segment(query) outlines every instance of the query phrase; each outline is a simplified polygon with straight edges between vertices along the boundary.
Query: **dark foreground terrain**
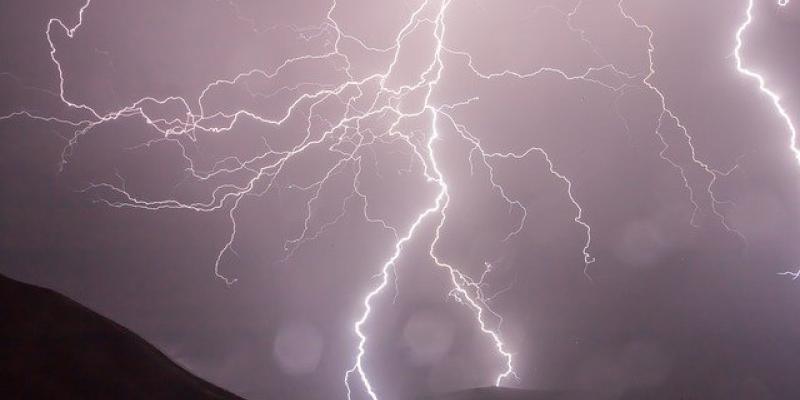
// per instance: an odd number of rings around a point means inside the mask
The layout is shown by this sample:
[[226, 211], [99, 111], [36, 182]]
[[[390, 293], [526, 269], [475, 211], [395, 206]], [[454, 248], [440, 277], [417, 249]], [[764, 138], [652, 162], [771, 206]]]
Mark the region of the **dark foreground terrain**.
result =
[[[198, 378], [176, 364], [154, 347], [127, 329], [73, 301], [50, 290], [21, 283], [0, 275], [0, 399], [166, 400], [205, 399], [226, 400], [240, 398]], [[794, 399], [798, 397], [780, 395], [755, 379], [743, 379], [743, 383], [720, 385], [714, 382], [739, 382], [719, 378], [723, 371], [738, 377], [735, 363], [702, 368], [703, 375], [690, 370], [683, 379], [674, 379], [653, 387], [633, 389], [615, 393], [602, 393], [603, 387], [592, 393], [535, 391], [503, 388], [480, 388], [423, 397], [419, 400], [773, 400]], [[702, 376], [716, 378], [702, 380]]]
[[479, 388], [425, 397], [419, 400], [709, 400], [701, 397], [695, 397], [662, 391], [633, 392], [625, 394], [573, 392], [562, 392], [540, 391], [489, 387], [491, 388]]
[[650, 388], [643, 388], [627, 391], [623, 393], [601, 390], [590, 392], [558, 392], [527, 390], [504, 388], [479, 388], [435, 395], [420, 398], [419, 400], [773, 400], [794, 399], [794, 397], [785, 397], [775, 396], [765, 392], [748, 389], [740, 390], [734, 396], [722, 395], [702, 389], [698, 390], [691, 388], [678, 388], [667, 385]]
[[563, 393], [524, 390], [504, 388], [492, 388], [479, 388], [443, 394], [423, 398], [420, 400], [564, 400], [571, 399]]
[[0, 380], [0, 399], [140, 399], [145, 400], [174, 399], [241, 399], [196, 377], [177, 365], [154, 347], [125, 328], [65, 297], [49, 290], [28, 285], [0, 276]]

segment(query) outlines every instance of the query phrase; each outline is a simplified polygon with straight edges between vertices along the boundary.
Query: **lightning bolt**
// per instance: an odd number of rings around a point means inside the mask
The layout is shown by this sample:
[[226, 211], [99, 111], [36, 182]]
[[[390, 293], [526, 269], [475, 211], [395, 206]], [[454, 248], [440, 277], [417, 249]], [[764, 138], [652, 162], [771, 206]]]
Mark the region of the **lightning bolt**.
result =
[[[506, 361], [506, 369], [497, 376], [495, 385], [500, 385], [504, 378], [515, 376], [512, 363], [512, 354], [507, 351], [497, 331], [489, 327], [484, 317], [485, 309], [485, 300], [481, 297], [480, 286], [456, 268], [440, 259], [434, 251], [441, 235], [441, 230], [446, 220], [446, 213], [450, 200], [447, 183], [437, 161], [434, 143], [441, 137], [437, 125], [441, 110], [430, 103], [430, 98], [434, 87], [440, 80], [444, 66], [442, 55], [444, 48], [443, 42], [446, 28], [444, 22], [445, 12], [452, 1], [446, 0], [441, 5], [435, 20], [435, 48], [433, 60], [423, 75], [434, 74], [433, 78], [426, 83], [427, 88], [424, 104], [425, 111], [431, 114], [431, 133], [426, 145], [428, 161], [425, 165], [425, 176], [429, 182], [435, 182], [440, 189], [433, 205], [417, 216], [407, 234], [395, 243], [395, 252], [383, 266], [379, 285], [367, 294], [363, 301], [364, 311], [360, 318], [355, 322], [354, 330], [359, 338], [358, 350], [355, 365], [345, 373], [348, 400], [351, 398], [350, 376], [357, 373], [369, 397], [373, 400], [378, 400], [377, 395], [367, 376], [364, 364], [365, 348], [367, 337], [362, 328], [372, 312], [372, 299], [381, 293], [388, 284], [391, 270], [400, 256], [404, 244], [411, 239], [425, 218], [433, 214], [438, 214], [440, 218], [435, 230], [435, 234], [429, 249], [429, 254], [438, 266], [447, 270], [454, 288], [450, 293], [455, 299], [473, 310], [481, 331], [491, 338], [497, 350]], [[470, 293], [469, 288], [477, 289], [475, 293]], [[422, 7], [428, 6], [427, 1]], [[447, 117], [453, 122], [452, 117]]]
[[[538, 145], [506, 153], [487, 148], [470, 128], [455, 117], [454, 110], [479, 102], [479, 97], [446, 103], [433, 97], [446, 69], [446, 61], [463, 63], [476, 78], [486, 81], [505, 80], [529, 81], [545, 75], [594, 85], [614, 95], [616, 101], [631, 88], [643, 88], [658, 97], [660, 109], [655, 133], [663, 147], [658, 156], [678, 172], [692, 208], [689, 224], [698, 227], [697, 217], [706, 206], [727, 231], [742, 236], [729, 225], [720, 206], [728, 203], [715, 195], [714, 184], [735, 169], [715, 169], [697, 154], [690, 131], [670, 107], [666, 94], [652, 82], [656, 73], [654, 31], [627, 11], [622, 0], [615, 4], [623, 20], [647, 35], [648, 70], [630, 73], [605, 60], [601, 51], [573, 21], [584, 1], [565, 11], [547, 5], [538, 8], [555, 10], [578, 40], [586, 45], [600, 62], [573, 74], [549, 65], [528, 71], [484, 71], [469, 52], [446, 44], [447, 10], [455, 0], [426, 0], [413, 9], [389, 46], [376, 47], [342, 29], [334, 16], [338, 3], [333, 0], [321, 24], [314, 26], [259, 26], [254, 19], [245, 17], [234, 0], [216, 0], [231, 7], [235, 16], [257, 33], [285, 29], [302, 41], [323, 41], [323, 51], [286, 59], [271, 70], [251, 69], [231, 77], [210, 81], [193, 100], [177, 96], [160, 98], [144, 97], [109, 113], [70, 98], [65, 88], [67, 77], [52, 36], [59, 30], [70, 40], [78, 34], [93, 0], [85, 1], [73, 26], [53, 17], [47, 23], [45, 33], [58, 79], [58, 91], [33, 88], [55, 97], [76, 115], [61, 118], [22, 109], [0, 117], [0, 121], [21, 117], [66, 127], [73, 131], [61, 153], [60, 168], [67, 166], [81, 140], [98, 126], [121, 119], [137, 118], [159, 135], [130, 149], [140, 149], [162, 144], [176, 145], [185, 163], [186, 179], [207, 183], [214, 187], [206, 197], [189, 201], [169, 197], [157, 200], [142, 198], [128, 190], [125, 178], [115, 170], [116, 183], [91, 183], [80, 191], [93, 194], [106, 206], [154, 211], [178, 209], [201, 213], [226, 212], [231, 229], [214, 262], [214, 275], [230, 286], [237, 281], [221, 271], [226, 254], [237, 255], [236, 243], [240, 206], [245, 199], [279, 191], [296, 191], [308, 197], [299, 233], [284, 241], [285, 263], [304, 245], [318, 238], [356, 206], [364, 220], [383, 229], [393, 239], [392, 250], [364, 295], [352, 327], [357, 343], [352, 366], [345, 371], [343, 380], [348, 400], [359, 390], [372, 400], [379, 400], [378, 392], [368, 377], [366, 359], [369, 336], [364, 327], [376, 312], [374, 300], [385, 292], [393, 277], [397, 294], [397, 266], [408, 243], [424, 233], [426, 224], [433, 224], [427, 248], [429, 258], [446, 275], [451, 286], [448, 295], [471, 311], [477, 327], [491, 343], [504, 364], [493, 380], [499, 386], [516, 377], [512, 353], [501, 337], [502, 316], [490, 307], [491, 300], [509, 288], [490, 295], [483, 292], [486, 277], [493, 270], [490, 262], [477, 280], [442, 257], [438, 250], [452, 198], [447, 179], [441, 168], [436, 146], [445, 139], [445, 127], [453, 130], [455, 138], [468, 144], [470, 173], [479, 167], [486, 171], [493, 193], [511, 209], [522, 215], [503, 241], [511, 240], [525, 229], [529, 211], [521, 200], [514, 198], [495, 175], [496, 162], [541, 157], [547, 164], [548, 172], [563, 184], [566, 199], [575, 211], [572, 220], [582, 228], [586, 238], [580, 250], [587, 278], [594, 259], [592, 229], [571, 177], [559, 170], [557, 158]], [[369, 196], [362, 188], [362, 173], [370, 154], [377, 165], [376, 144], [392, 144], [408, 152], [410, 160], [407, 173], [420, 166], [426, 182], [438, 188], [434, 199], [404, 227], [372, 214]], [[192, 150], [201, 135], [226, 135], [245, 120], [277, 128], [301, 118], [305, 128], [298, 143], [280, 149], [265, 139], [263, 152], [248, 158], [230, 156], [214, 162], [210, 168], [200, 168]], [[266, 115], [243, 108], [233, 111], [214, 110], [209, 100], [222, 89], [242, 86], [251, 97], [264, 99], [288, 94], [293, 99], [276, 115]], [[432, 28], [432, 55], [423, 72], [410, 82], [394, 83], [406, 39], [423, 28]], [[276, 81], [293, 66], [322, 61], [340, 75], [336, 83], [306, 82], [282, 86], [265, 93], [251, 88], [251, 80]], [[285, 183], [287, 165], [310, 152], [321, 149], [337, 158], [308, 184]], [[735, 53], [738, 71], [757, 80], [761, 91], [769, 96], [791, 130], [791, 148], [800, 161], [793, 125], [776, 94], [766, 87], [763, 77], [741, 66], [742, 34], [752, 20], [753, 0], [749, 2], [746, 22], [739, 28]], [[316, 207], [337, 179], [347, 179], [350, 189], [335, 216], [317, 222]], [[378, 72], [360, 73], [343, 47], [348, 44], [372, 55], [392, 56], [386, 68]], [[691, 158], [684, 163], [668, 155], [671, 145], [663, 129], [676, 126]], [[702, 189], [709, 203], [705, 204], [688, 177], [689, 168], [700, 168], [708, 178]], [[158, 116], [149, 108], [178, 107], [183, 115], [170, 118]], [[342, 109], [341, 116], [327, 117], [317, 110], [333, 103]], [[408, 130], [404, 122], [424, 122], [424, 129]], [[414, 96], [422, 94], [421, 106], [408, 106]], [[382, 121], [389, 127], [378, 129], [369, 124]], [[617, 81], [600, 78], [601, 73], [610, 73]], [[784, 7], [789, 0], [777, 1]]]
[[[794, 156], [797, 163], [800, 164], [800, 150], [797, 143], [797, 130], [788, 112], [782, 104], [780, 95], [771, 88], [767, 86], [766, 78], [761, 74], [745, 66], [741, 52], [744, 46], [744, 35], [748, 28], [754, 22], [753, 11], [755, 0], [748, 0], [745, 14], [746, 16], [742, 24], [737, 29], [735, 37], [736, 42], [733, 54], [738, 72], [746, 77], [755, 81], [761, 94], [767, 97], [771, 102], [777, 115], [782, 119], [789, 133], [787, 146]], [[800, 277], [800, 270], [793, 272], [782, 272], [777, 275], [790, 276], [794, 281]], [[790, 0], [778, 0], [776, 4], [780, 7], [785, 7], [789, 4]]]
[[687, 176], [687, 168], [667, 155], [670, 146], [662, 130], [667, 123], [673, 124], [681, 132], [690, 153], [690, 159], [693, 165], [702, 169], [709, 177], [708, 183], [705, 187], [706, 194], [710, 200], [710, 209], [713, 214], [727, 231], [734, 234], [744, 241], [744, 236], [737, 230], [729, 225], [728, 221], [719, 209], [719, 206], [731, 202], [718, 199], [712, 188], [720, 177], [726, 177], [736, 169], [736, 165], [724, 171], [712, 167], [698, 156], [693, 137], [684, 123], [669, 107], [665, 93], [651, 82], [656, 72], [654, 57], [655, 50], [654, 39], [655, 34], [652, 28], [648, 25], [640, 22], [625, 9], [624, 0], [620, 0], [617, 4], [620, 14], [637, 28], [647, 32], [648, 58], [648, 71], [642, 82], [651, 92], [656, 94], [659, 100], [661, 109], [656, 130], [655, 132], [662, 144], [662, 150], [659, 155], [679, 172], [689, 196], [693, 209], [690, 220], [691, 225], [697, 227], [696, 218], [701, 208], [694, 189]]

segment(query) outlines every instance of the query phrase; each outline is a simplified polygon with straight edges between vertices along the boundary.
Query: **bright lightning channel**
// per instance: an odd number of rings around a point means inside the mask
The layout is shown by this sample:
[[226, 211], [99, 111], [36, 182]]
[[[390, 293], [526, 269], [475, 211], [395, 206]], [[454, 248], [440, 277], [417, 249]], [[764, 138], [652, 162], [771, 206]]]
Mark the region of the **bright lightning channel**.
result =
[[[736, 42], [733, 55], [735, 60], [737, 71], [741, 74], [757, 82], [759, 91], [771, 101], [775, 111], [784, 122], [789, 132], [788, 143], [788, 148], [793, 154], [797, 163], [800, 164], [800, 148], [798, 148], [797, 139], [798, 139], [797, 130], [788, 112], [782, 104], [780, 95], [771, 88], [767, 86], [766, 78], [761, 74], [747, 67], [744, 63], [743, 58], [741, 53], [744, 46], [744, 34], [747, 30], [754, 20], [753, 11], [756, 0], [748, 0], [746, 11], [746, 17], [743, 23], [738, 27], [735, 37]], [[800, 278], [800, 270], [794, 272], [790, 271], [778, 273], [778, 275], [791, 277], [794, 280]], [[780, 7], [785, 7], [789, 4], [790, 0], [778, 0], [776, 4]]]

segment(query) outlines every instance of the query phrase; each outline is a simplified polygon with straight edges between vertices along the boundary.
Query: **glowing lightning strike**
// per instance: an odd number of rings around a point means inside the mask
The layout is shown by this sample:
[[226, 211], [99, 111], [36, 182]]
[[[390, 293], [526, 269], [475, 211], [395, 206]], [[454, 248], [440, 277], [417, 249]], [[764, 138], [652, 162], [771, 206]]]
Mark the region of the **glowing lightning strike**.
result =
[[[743, 38], [744, 33], [753, 21], [753, 10], [755, 0], [749, 0], [746, 12], [746, 18], [742, 25], [740, 25], [736, 32], [736, 45], [734, 49], [734, 55], [737, 70], [742, 74], [755, 80], [758, 84], [759, 90], [771, 100], [774, 106], [776, 111], [784, 121], [790, 133], [788, 146], [790, 150], [794, 155], [800, 165], [800, 150], [797, 143], [797, 131], [792, 120], [788, 112], [782, 105], [780, 96], [766, 85], [766, 80], [764, 76], [746, 67], [743, 62], [741, 52], [744, 45]], [[790, 0], [778, 0], [777, 4], [781, 7], [787, 6]]]
[[[782, 105], [780, 96], [774, 91], [767, 86], [765, 77], [759, 73], [745, 66], [741, 52], [744, 45], [743, 35], [754, 20], [753, 11], [755, 0], [748, 0], [748, 4], [746, 10], [746, 17], [744, 21], [737, 30], [735, 35], [736, 43], [734, 50], [734, 57], [736, 64], [737, 72], [756, 81], [760, 92], [768, 97], [771, 101], [777, 114], [782, 118], [789, 132], [788, 147], [793, 154], [799, 165], [800, 163], [800, 150], [797, 143], [797, 130], [788, 112]], [[777, 275], [790, 276], [794, 281], [800, 277], [800, 270], [793, 272], [782, 272]], [[776, 4], [780, 7], [784, 7], [788, 5], [791, 0], [778, 0]]]
[[667, 99], [663, 91], [653, 84], [651, 80], [656, 73], [654, 58], [655, 46], [653, 40], [655, 35], [653, 29], [648, 25], [641, 23], [624, 8], [623, 4], [625, 0], [619, 0], [617, 7], [621, 15], [637, 28], [646, 31], [648, 35], [648, 61], [649, 65], [647, 75], [641, 82], [659, 98], [661, 109], [657, 127], [655, 132], [662, 144], [662, 150], [659, 155], [664, 160], [678, 170], [683, 181], [684, 187], [689, 193], [690, 200], [694, 208], [690, 220], [691, 226], [697, 226], [695, 220], [701, 208], [691, 184], [687, 176], [686, 168], [668, 156], [666, 154], [670, 147], [662, 131], [665, 123], [672, 122], [681, 132], [689, 149], [691, 161], [695, 165], [701, 168], [707, 175], [711, 177], [705, 189], [710, 201], [710, 209], [726, 230], [736, 235], [744, 241], [744, 237], [740, 232], [729, 225], [724, 215], [719, 211], [718, 206], [727, 202], [718, 199], [712, 188], [719, 177], [728, 175], [737, 167], [734, 166], [725, 172], [714, 168], [698, 157], [693, 143], [694, 139], [683, 122], [671, 109], [667, 103]]
[[441, 57], [443, 50], [443, 40], [445, 32], [444, 15], [451, 0], [447, 0], [442, 3], [436, 19], [436, 29], [434, 33], [436, 40], [434, 59], [423, 76], [435, 71], [435, 77], [426, 84], [427, 88], [423, 109], [431, 114], [431, 133], [426, 145], [429, 162], [425, 163], [425, 175], [428, 181], [435, 182], [440, 189], [433, 206], [427, 209], [417, 217], [406, 235], [395, 244], [395, 250], [392, 256], [383, 266], [380, 276], [380, 283], [364, 299], [364, 312], [360, 319], [356, 321], [354, 329], [359, 339], [358, 352], [355, 364], [345, 375], [348, 400], [352, 393], [349, 382], [351, 375], [357, 372], [367, 393], [372, 400], [377, 400], [377, 395], [367, 376], [364, 365], [365, 348], [367, 337], [362, 329], [372, 311], [372, 299], [379, 294], [388, 285], [390, 270], [397, 261], [406, 242], [410, 240], [424, 219], [431, 214], [439, 213], [441, 217], [435, 231], [435, 236], [429, 248], [429, 255], [438, 265], [448, 271], [454, 288], [451, 294], [460, 302], [469, 306], [474, 312], [482, 332], [491, 338], [497, 350], [506, 359], [506, 368], [496, 379], [496, 385], [500, 385], [503, 379], [514, 375], [511, 354], [507, 351], [498, 333], [489, 327], [484, 319], [484, 308], [480, 302], [479, 294], [471, 295], [467, 289], [474, 282], [452, 266], [442, 261], [435, 253], [435, 247], [439, 240], [441, 231], [446, 219], [446, 212], [449, 202], [448, 186], [435, 158], [434, 142], [440, 137], [437, 125], [440, 110], [429, 103], [434, 86], [439, 82], [444, 66]]
[[[691, 225], [703, 207], [687, 175], [687, 167], [667, 155], [670, 145], [661, 130], [668, 124], [676, 125], [690, 151], [691, 163], [710, 177], [705, 189], [712, 213], [730, 233], [740, 234], [728, 225], [712, 187], [718, 179], [734, 170], [720, 171], [697, 157], [692, 138], [682, 121], [673, 113], [663, 92], [650, 81], [655, 74], [653, 30], [630, 15], [619, 0], [616, 7], [624, 19], [648, 35], [648, 70], [639, 74], [631, 74], [604, 60], [599, 48], [592, 43], [586, 32], [572, 23], [583, 2], [579, 0], [571, 10], [562, 11], [547, 5], [563, 17], [568, 29], [601, 60], [600, 64], [587, 66], [582, 73], [570, 74], [556, 67], [543, 67], [527, 72], [508, 70], [489, 72], [480, 69], [469, 52], [445, 46], [446, 12], [453, 0], [425, 0], [412, 11], [390, 46], [381, 48], [368, 45], [365, 41], [342, 30], [333, 16], [338, 4], [333, 0], [322, 24], [308, 27], [285, 26], [263, 27], [243, 15], [234, 0], [216, 0], [228, 4], [239, 19], [258, 33], [285, 28], [303, 41], [319, 40], [324, 42], [323, 51], [287, 59], [271, 70], [251, 69], [229, 78], [211, 81], [195, 99], [144, 97], [112, 112], [99, 111], [66, 95], [66, 76], [53, 39], [54, 32], [60, 28], [69, 39], [74, 39], [92, 2], [87, 0], [77, 13], [77, 22], [70, 26], [57, 17], [48, 20], [45, 33], [59, 81], [57, 92], [34, 88], [59, 99], [65, 106], [84, 117], [60, 118], [22, 110], [0, 117], [0, 121], [20, 117], [65, 126], [74, 131], [62, 152], [60, 166], [64, 169], [78, 143], [97, 126], [120, 119], [138, 118], [160, 135], [133, 148], [145, 148], [162, 142], [178, 146], [188, 179], [211, 183], [213, 188], [205, 198], [188, 202], [169, 197], [150, 201], [128, 191], [125, 178], [116, 169], [113, 174], [119, 183], [92, 183], [82, 191], [99, 194], [99, 201], [111, 207], [127, 207], [153, 211], [180, 209], [203, 213], [226, 212], [232, 228], [214, 263], [214, 274], [230, 285], [237, 281], [220, 272], [224, 255], [237, 253], [235, 248], [239, 207], [243, 199], [286, 189], [307, 195], [300, 233], [284, 241], [285, 262], [304, 244], [317, 238], [346, 214], [353, 203], [360, 203], [363, 219], [386, 230], [394, 240], [390, 257], [384, 262], [371, 289], [362, 297], [363, 310], [352, 326], [358, 342], [353, 366], [343, 374], [348, 400], [352, 397], [356, 379], [371, 400], [378, 400], [378, 394], [368, 377], [365, 361], [368, 337], [364, 327], [374, 312], [374, 301], [387, 287], [406, 245], [418, 236], [427, 220], [435, 221], [427, 256], [450, 277], [450, 296], [470, 309], [481, 332], [490, 340], [505, 364], [494, 380], [497, 386], [516, 376], [512, 354], [500, 336], [502, 317], [488, 306], [492, 298], [483, 293], [484, 278], [492, 269], [489, 263], [478, 281], [437, 254], [451, 199], [448, 185], [437, 158], [436, 145], [442, 138], [439, 124], [446, 125], [471, 146], [468, 159], [471, 173], [477, 160], [488, 173], [488, 180], [495, 194], [511, 208], [521, 211], [519, 222], [504, 240], [510, 239], [524, 230], [528, 211], [520, 200], [514, 199], [496, 179], [493, 163], [498, 160], [519, 160], [532, 154], [545, 158], [550, 174], [562, 182], [575, 213], [573, 220], [586, 232], [582, 252], [587, 278], [589, 264], [595, 261], [590, 251], [593, 234], [570, 178], [556, 167], [555, 159], [542, 147], [532, 146], [522, 151], [502, 152], [489, 150], [451, 113], [456, 108], [480, 100], [476, 97], [455, 104], [434, 104], [432, 97], [445, 69], [444, 56], [459, 60], [480, 80], [503, 79], [526, 80], [545, 75], [594, 85], [619, 97], [628, 87], [645, 87], [661, 100], [656, 133], [663, 146], [659, 156], [679, 172], [693, 208]], [[395, 144], [410, 152], [410, 163], [420, 164], [425, 180], [439, 188], [432, 204], [414, 217], [407, 228], [399, 228], [371, 214], [369, 197], [361, 188], [361, 177], [365, 154], [377, 143]], [[227, 134], [244, 119], [277, 128], [301, 114], [305, 125], [299, 142], [282, 149], [273, 147], [264, 139], [264, 152], [246, 159], [234, 155], [215, 162], [209, 169], [201, 169], [190, 151], [200, 134]], [[412, 82], [393, 87], [389, 82], [399, 66], [404, 41], [421, 27], [433, 27], [433, 54], [425, 70]], [[245, 109], [226, 112], [213, 110], [210, 99], [221, 88], [242, 85], [250, 96], [268, 98], [281, 94], [295, 96], [277, 116], [267, 116]], [[334, 84], [305, 82], [279, 87], [268, 93], [257, 92], [248, 85], [250, 79], [278, 80], [292, 65], [321, 61], [328, 62], [343, 80]], [[311, 150], [320, 148], [338, 158], [308, 185], [283, 184], [286, 166]], [[765, 86], [764, 77], [741, 66], [742, 35], [752, 20], [753, 0], [749, 1], [746, 21], [737, 32], [736, 58], [738, 71], [757, 80], [761, 91], [768, 95], [791, 130], [791, 148], [800, 163], [800, 150], [796, 146], [796, 131], [778, 96]], [[341, 208], [335, 216], [314, 227], [314, 209], [333, 179], [352, 179], [352, 191], [341, 200]], [[384, 70], [362, 76], [354, 72], [350, 57], [342, 48], [345, 41], [370, 54], [393, 57]], [[184, 115], [170, 119], [151, 115], [148, 107], [177, 106]], [[343, 108], [341, 118], [330, 120], [315, 111], [331, 102]], [[425, 120], [424, 132], [401, 130], [401, 121]], [[422, 104], [410, 110], [401, 107], [400, 103], [418, 93], [424, 94]], [[390, 122], [388, 129], [377, 131], [362, 127], [373, 121]], [[237, 183], [212, 184], [217, 180], [237, 175], [246, 177]], [[601, 75], [608, 72], [621, 83], [608, 83]], [[800, 273], [784, 273], [797, 279]], [[790, 0], [777, 0], [782, 7]]]
[[[398, 238], [393, 255], [382, 267], [380, 284], [364, 297], [364, 314], [353, 326], [359, 342], [355, 366], [345, 374], [345, 382], [349, 398], [351, 393], [349, 377], [357, 372], [368, 394], [374, 400], [377, 396], [365, 373], [363, 362], [367, 338], [362, 329], [372, 310], [371, 300], [383, 291], [388, 282], [388, 277], [403, 248], [428, 216], [440, 213], [441, 219], [430, 247], [430, 255], [439, 266], [448, 269], [457, 299], [466, 304], [474, 311], [482, 332], [490, 336], [501, 355], [506, 358], [506, 369], [496, 379], [498, 385], [503, 378], [513, 375], [510, 353], [505, 350], [498, 333], [490, 328], [484, 318], [483, 295], [470, 278], [439, 259], [434, 252], [445, 217], [445, 210], [449, 201], [446, 183], [435, 158], [434, 145], [439, 136], [436, 124], [440, 110], [431, 104], [430, 97], [444, 67], [442, 60], [445, 12], [450, 1], [442, 1], [435, 21], [418, 17], [431, 3], [426, 0], [411, 16], [396, 38], [394, 46], [384, 49], [369, 48], [361, 41], [342, 32], [331, 15], [338, 4], [334, 1], [327, 14], [327, 22], [316, 29], [320, 32], [330, 31], [334, 35], [333, 50], [323, 54], [302, 56], [287, 60], [271, 72], [253, 70], [239, 74], [235, 78], [216, 80], [203, 89], [196, 103], [200, 113], [193, 112], [191, 102], [179, 97], [158, 98], [146, 97], [116, 111], [104, 114], [87, 105], [68, 100], [65, 89], [65, 74], [53, 40], [53, 27], [59, 26], [71, 40], [84, 22], [84, 16], [92, 1], [87, 0], [78, 13], [78, 22], [70, 28], [59, 18], [50, 19], [47, 24], [46, 35], [50, 48], [50, 58], [57, 70], [59, 79], [58, 98], [69, 108], [88, 113], [91, 117], [77, 121], [36, 115], [27, 111], [21, 111], [0, 117], [4, 120], [21, 116], [43, 121], [66, 125], [77, 129], [62, 153], [62, 167], [67, 164], [72, 149], [84, 135], [100, 124], [121, 118], [140, 116], [146, 124], [162, 134], [163, 138], [148, 141], [141, 146], [149, 146], [164, 141], [175, 143], [181, 148], [190, 175], [199, 181], [205, 181], [223, 175], [246, 171], [253, 176], [243, 185], [228, 184], [215, 187], [210, 200], [186, 203], [171, 199], [150, 201], [138, 198], [127, 191], [124, 178], [114, 171], [122, 186], [106, 183], [91, 183], [83, 192], [105, 190], [121, 199], [117, 200], [102, 198], [98, 200], [112, 207], [131, 207], [155, 211], [166, 209], [187, 209], [198, 212], [212, 212], [226, 208], [233, 229], [228, 240], [218, 253], [215, 263], [215, 275], [230, 284], [237, 281], [220, 273], [220, 263], [225, 252], [236, 254], [233, 245], [237, 230], [236, 212], [244, 196], [262, 196], [273, 187], [287, 162], [311, 147], [334, 140], [328, 150], [343, 157], [318, 181], [306, 187], [288, 186], [313, 194], [307, 204], [303, 231], [298, 237], [287, 241], [288, 258], [305, 240], [312, 240], [344, 214], [347, 202], [355, 196], [363, 198], [365, 220], [381, 224]], [[399, 139], [410, 147], [423, 166], [425, 178], [439, 186], [440, 191], [432, 207], [419, 214], [405, 236], [399, 237], [396, 229], [380, 219], [368, 216], [368, 198], [359, 191], [359, 180], [362, 158], [356, 152], [377, 140]], [[228, 113], [218, 112], [208, 115], [204, 100], [219, 86], [236, 84], [252, 76], [275, 77], [287, 66], [304, 61], [341, 58], [346, 66], [343, 71], [349, 79], [343, 84], [300, 95], [280, 118], [267, 118], [245, 110]], [[230, 131], [241, 118], [249, 118], [265, 124], [280, 125], [290, 118], [303, 101], [310, 101], [306, 135], [302, 142], [288, 151], [275, 151], [265, 142], [267, 152], [246, 161], [232, 156], [218, 162], [208, 171], [199, 171], [178, 137], [185, 135], [194, 141], [198, 132], [222, 133]], [[398, 61], [402, 41], [412, 31], [425, 22], [435, 24], [436, 51], [433, 60], [416, 84], [390, 89], [385, 84]], [[345, 199], [342, 212], [315, 232], [309, 233], [309, 221], [313, 205], [326, 183], [351, 162], [355, 162], [357, 171], [353, 184], [353, 194]], [[338, 50], [342, 39], [354, 40], [367, 50], [382, 53], [394, 51], [394, 57], [386, 72], [359, 79], [352, 78], [349, 58]], [[402, 113], [396, 105], [378, 105], [378, 95], [367, 110], [356, 109], [353, 101], [364, 95], [363, 87], [376, 81], [380, 86], [380, 92], [396, 100], [420, 88], [426, 91], [424, 104], [418, 113]], [[348, 116], [333, 124], [326, 121], [328, 127], [319, 138], [313, 138], [311, 130], [314, 107], [331, 98], [339, 98], [349, 88], [355, 88], [360, 94], [347, 100]], [[411, 136], [394, 131], [402, 119], [422, 116], [427, 113], [431, 119], [430, 134], [424, 156]], [[354, 136], [346, 135], [349, 128], [367, 119], [386, 115], [393, 116], [394, 122], [388, 131], [368, 141], [358, 128]], [[186, 120], [151, 118], [142, 106], [149, 104], [164, 105], [175, 102], [186, 110]], [[354, 149], [348, 152], [336, 147], [345, 143], [354, 144]], [[299, 86], [279, 88], [276, 92], [297, 90]], [[255, 189], [262, 179], [266, 180], [265, 188]], [[219, 120], [228, 122], [220, 127]], [[467, 288], [476, 289], [472, 295]]]

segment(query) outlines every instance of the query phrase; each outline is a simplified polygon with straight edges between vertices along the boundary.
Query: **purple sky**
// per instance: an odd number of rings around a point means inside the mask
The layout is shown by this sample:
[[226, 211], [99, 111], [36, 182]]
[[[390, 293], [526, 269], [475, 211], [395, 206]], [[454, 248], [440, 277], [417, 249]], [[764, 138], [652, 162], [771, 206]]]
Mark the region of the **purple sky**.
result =
[[[778, 273], [800, 269], [800, 166], [792, 153], [789, 128], [755, 81], [736, 71], [736, 30], [745, 20], [749, 0], [567, 0], [337, 1], [242, 0], [92, 1], [72, 39], [66, 33], [52, 18], [74, 28], [83, 1], [14, 1], [0, 2], [0, 138], [1, 215], [0, 273], [59, 291], [132, 329], [196, 374], [247, 398], [346, 399], [345, 372], [355, 365], [359, 342], [353, 324], [364, 315], [367, 292], [383, 289], [369, 300], [371, 312], [359, 328], [368, 336], [361, 365], [379, 399], [408, 399], [421, 394], [494, 384], [509, 360], [496, 350], [493, 334], [511, 356], [515, 373], [501, 384], [520, 388], [593, 390], [610, 400], [635, 389], [665, 387], [706, 398], [779, 399], [799, 397], [800, 282]], [[764, 75], [792, 120], [800, 120], [800, 4], [755, 0], [752, 23], [742, 36], [744, 65]], [[369, 398], [356, 369], [349, 380], [353, 399]], [[395, 264], [382, 270], [401, 242]], [[482, 333], [474, 308], [481, 307]]]

